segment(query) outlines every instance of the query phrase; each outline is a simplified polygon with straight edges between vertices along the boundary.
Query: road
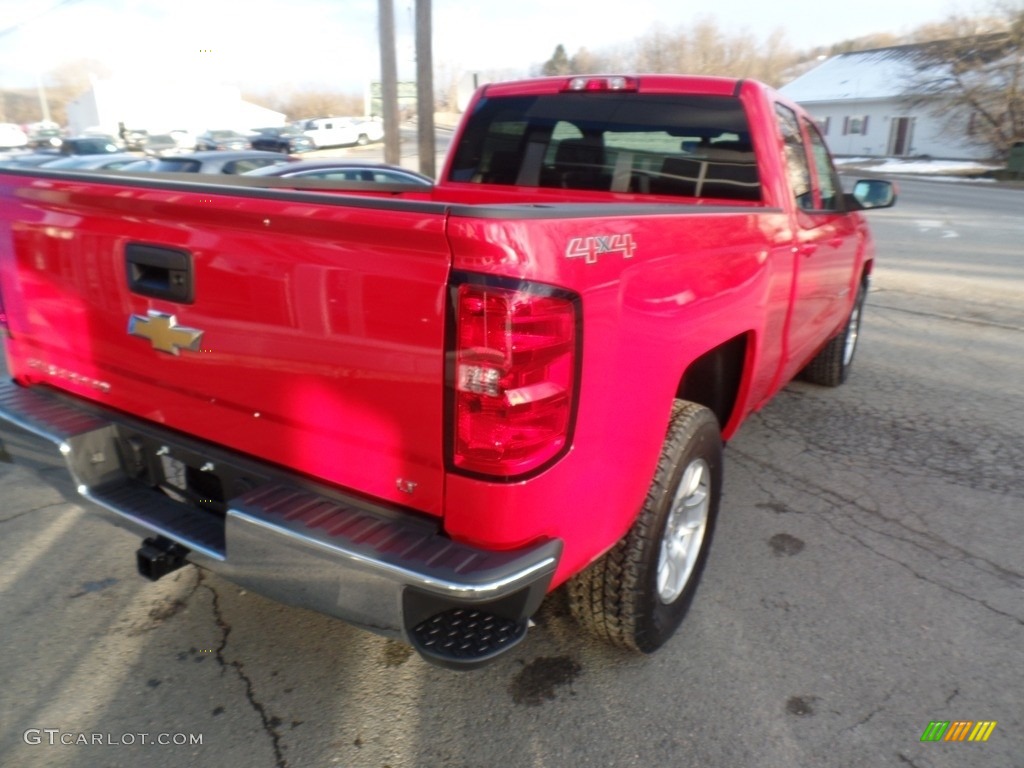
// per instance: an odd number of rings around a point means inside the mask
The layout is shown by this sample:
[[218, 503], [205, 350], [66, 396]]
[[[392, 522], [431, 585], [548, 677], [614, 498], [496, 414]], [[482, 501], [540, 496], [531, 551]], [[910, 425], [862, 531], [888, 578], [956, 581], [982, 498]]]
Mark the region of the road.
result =
[[[1024, 514], [1024, 252], [1024, 191], [982, 185], [905, 181], [898, 208], [871, 214], [880, 254], [854, 371], [846, 385], [833, 391], [795, 382], [743, 428], [728, 448], [723, 512], [702, 586], [682, 630], [661, 652], [647, 658], [623, 654], [580, 636], [557, 594], [545, 604], [527, 641], [499, 663], [471, 674], [432, 668], [402, 646], [311, 613], [282, 606], [190, 567], [153, 585], [134, 574], [135, 539], [78, 509], [17, 469], [0, 464], [0, 642], [0, 765], [25, 767], [163, 766], [409, 768], [636, 766], [875, 768], [1019, 768], [1024, 765]], [[988, 743], [921, 743], [930, 721], [998, 721]], [[141, 734], [197, 737], [203, 744], [143, 745]], [[60, 745], [83, 734], [116, 744]]]

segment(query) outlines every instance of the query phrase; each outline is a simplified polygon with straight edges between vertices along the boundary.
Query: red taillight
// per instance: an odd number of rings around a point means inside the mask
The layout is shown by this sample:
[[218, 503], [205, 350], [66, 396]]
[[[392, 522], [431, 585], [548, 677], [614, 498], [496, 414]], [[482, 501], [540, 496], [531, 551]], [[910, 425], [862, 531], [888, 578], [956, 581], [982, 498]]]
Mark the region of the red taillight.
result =
[[453, 466], [461, 470], [504, 478], [520, 476], [542, 468], [568, 448], [577, 382], [577, 306], [574, 296], [550, 291], [536, 292], [470, 284], [459, 285], [454, 296], [456, 329], [455, 334]]
[[620, 76], [610, 76], [594, 77], [587, 76], [583, 77], [575, 77], [569, 80], [562, 91], [607, 92], [614, 91], [618, 92], [638, 90], [638, 82], [635, 78]]
[[2, 292], [0, 292], [0, 332], [6, 333], [9, 328], [8, 317], [5, 310]]

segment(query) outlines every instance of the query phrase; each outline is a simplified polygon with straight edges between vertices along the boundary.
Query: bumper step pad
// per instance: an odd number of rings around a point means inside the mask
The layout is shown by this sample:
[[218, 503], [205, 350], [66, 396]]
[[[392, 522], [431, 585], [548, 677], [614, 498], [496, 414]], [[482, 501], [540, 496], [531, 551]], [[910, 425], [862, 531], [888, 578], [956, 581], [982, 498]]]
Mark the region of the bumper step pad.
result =
[[529, 620], [518, 621], [500, 617], [478, 610], [466, 608], [455, 608], [430, 618], [413, 629], [412, 636], [418, 652], [444, 666], [456, 666], [463, 669], [476, 664], [483, 664], [510, 649], [525, 637]]

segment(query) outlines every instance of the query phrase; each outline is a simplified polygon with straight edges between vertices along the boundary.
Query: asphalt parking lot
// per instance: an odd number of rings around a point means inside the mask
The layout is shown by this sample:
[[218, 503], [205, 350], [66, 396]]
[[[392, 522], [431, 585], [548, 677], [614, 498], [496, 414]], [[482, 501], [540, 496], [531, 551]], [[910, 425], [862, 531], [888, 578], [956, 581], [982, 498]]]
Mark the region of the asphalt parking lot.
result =
[[[851, 380], [835, 391], [795, 382], [743, 428], [727, 450], [723, 509], [711, 557], [692, 611], [675, 639], [653, 657], [629, 656], [580, 635], [557, 593], [546, 602], [528, 639], [510, 655], [477, 673], [455, 673], [429, 666], [403, 646], [262, 598], [190, 566], [153, 585], [135, 574], [136, 539], [85, 512], [18, 468], [0, 464], [0, 680], [0, 766], [161, 766], [419, 768], [602, 766], [1004, 768], [1024, 767], [1024, 514], [1024, 254], [1024, 191], [982, 186], [907, 180], [897, 208], [871, 214], [880, 256]], [[930, 722], [996, 722], [986, 743], [921, 741]]]

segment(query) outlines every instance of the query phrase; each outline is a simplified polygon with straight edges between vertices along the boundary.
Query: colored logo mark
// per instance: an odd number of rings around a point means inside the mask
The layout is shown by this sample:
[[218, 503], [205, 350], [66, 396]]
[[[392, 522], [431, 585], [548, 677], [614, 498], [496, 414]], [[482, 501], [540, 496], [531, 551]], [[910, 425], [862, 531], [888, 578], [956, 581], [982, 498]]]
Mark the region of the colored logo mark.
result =
[[997, 724], [997, 721], [931, 721], [922, 735], [920, 741], [925, 742], [961, 742], [965, 741], [978, 742], [987, 742]]

